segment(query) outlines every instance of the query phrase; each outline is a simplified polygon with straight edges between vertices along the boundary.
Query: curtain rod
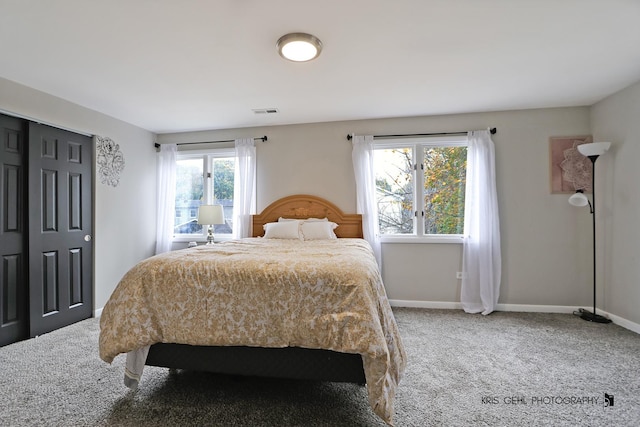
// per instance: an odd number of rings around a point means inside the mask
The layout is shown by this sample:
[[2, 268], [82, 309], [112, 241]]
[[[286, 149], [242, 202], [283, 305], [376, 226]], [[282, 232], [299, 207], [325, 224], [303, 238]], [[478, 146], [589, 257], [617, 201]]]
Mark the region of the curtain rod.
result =
[[[236, 140], [219, 140], [215, 141], [206, 141], [192, 142], [178, 143], [175, 145], [182, 146], [180, 145], [201, 144], [205, 144], [226, 143], [233, 142]], [[266, 135], [262, 137], [255, 137], [252, 139], [257, 140], [262, 140], [260, 141], [265, 142], [269, 139]], [[158, 148], [162, 145], [158, 143], [154, 143], [154, 147]]]
[[[434, 136], [460, 135], [466, 135], [469, 131], [461, 131], [459, 132], [449, 132], [433, 133], [411, 134], [384, 135], [374, 135], [373, 138], [394, 138], [411, 137]], [[497, 134], [497, 130], [495, 127], [489, 129], [491, 134]], [[347, 135], [347, 139], [350, 140], [353, 138], [353, 134]]]

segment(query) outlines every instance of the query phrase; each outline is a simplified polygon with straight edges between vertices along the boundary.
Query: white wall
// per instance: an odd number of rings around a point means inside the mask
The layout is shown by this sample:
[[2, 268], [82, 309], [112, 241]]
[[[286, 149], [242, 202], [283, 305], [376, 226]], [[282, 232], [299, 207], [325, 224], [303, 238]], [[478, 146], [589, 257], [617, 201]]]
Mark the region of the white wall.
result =
[[609, 312], [635, 323], [640, 324], [640, 208], [640, 169], [638, 165], [640, 158], [640, 82], [617, 93], [594, 105], [591, 112], [592, 127], [595, 140], [613, 142], [609, 152], [599, 158], [596, 163], [596, 184], [598, 231], [599, 248], [598, 255], [601, 274], [598, 274], [598, 306]]
[[[257, 142], [258, 171], [257, 175], [258, 211], [280, 197], [298, 193], [307, 193], [327, 198], [349, 213], [355, 212], [356, 203], [355, 188], [351, 159], [351, 144], [346, 140], [347, 133], [368, 134], [392, 134], [457, 131], [497, 127], [498, 133], [492, 137], [495, 142], [503, 254], [503, 279], [500, 303], [575, 306], [589, 306], [591, 299], [590, 236], [580, 232], [591, 223], [588, 214], [567, 204], [567, 195], [550, 194], [549, 171], [549, 137], [590, 134], [589, 108], [583, 107], [424, 117], [400, 118], [237, 129], [158, 135], [159, 143], [229, 139], [267, 135], [268, 143]], [[383, 244], [383, 275], [390, 299], [455, 303], [459, 300], [459, 281], [454, 277], [461, 265], [461, 244]]]
[[31, 118], [35, 120], [88, 134], [95, 134], [110, 138], [118, 144], [124, 155], [125, 163], [119, 186], [114, 188], [100, 183], [96, 174], [94, 183], [94, 309], [102, 308], [119, 280], [133, 264], [153, 254], [155, 246], [156, 181], [156, 157], [153, 145], [154, 135], [150, 132], [97, 112], [4, 79], [0, 78], [0, 110]]

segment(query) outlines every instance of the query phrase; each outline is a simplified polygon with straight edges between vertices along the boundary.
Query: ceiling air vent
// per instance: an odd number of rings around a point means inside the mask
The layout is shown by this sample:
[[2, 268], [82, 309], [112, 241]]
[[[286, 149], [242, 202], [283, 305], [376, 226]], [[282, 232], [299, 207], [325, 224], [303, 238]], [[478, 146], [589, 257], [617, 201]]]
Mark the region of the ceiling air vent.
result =
[[274, 114], [278, 113], [278, 109], [276, 108], [264, 108], [262, 109], [253, 109], [254, 114]]

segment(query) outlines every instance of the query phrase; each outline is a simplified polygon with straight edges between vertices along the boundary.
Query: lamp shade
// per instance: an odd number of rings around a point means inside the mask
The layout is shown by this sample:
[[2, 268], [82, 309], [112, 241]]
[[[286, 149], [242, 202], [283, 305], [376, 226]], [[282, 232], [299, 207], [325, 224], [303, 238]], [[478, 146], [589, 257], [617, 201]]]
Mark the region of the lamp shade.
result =
[[568, 200], [569, 203], [574, 206], [580, 207], [587, 206], [589, 202], [587, 197], [581, 192], [576, 192], [576, 193], [570, 196]]
[[610, 148], [611, 142], [595, 142], [593, 143], [581, 144], [577, 146], [578, 151], [585, 156], [598, 156], [603, 154]]
[[198, 213], [198, 224], [212, 225], [215, 224], [224, 224], [224, 216], [223, 209], [222, 205], [200, 205]]
[[304, 62], [314, 59], [319, 56], [322, 49], [322, 43], [318, 38], [312, 35], [304, 33], [291, 33], [283, 36], [277, 41], [276, 45], [279, 53], [283, 58], [296, 62]]

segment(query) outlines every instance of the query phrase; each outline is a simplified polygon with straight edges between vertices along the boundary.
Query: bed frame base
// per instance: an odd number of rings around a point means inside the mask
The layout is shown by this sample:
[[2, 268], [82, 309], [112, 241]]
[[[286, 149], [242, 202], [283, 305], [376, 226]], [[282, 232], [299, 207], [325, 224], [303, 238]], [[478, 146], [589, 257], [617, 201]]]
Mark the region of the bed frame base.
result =
[[365, 379], [361, 355], [337, 352], [328, 350], [309, 349], [296, 347], [271, 348], [234, 346], [224, 347], [194, 346], [182, 344], [157, 343], [151, 346], [145, 365], [235, 375], [325, 381], [365, 384]]

